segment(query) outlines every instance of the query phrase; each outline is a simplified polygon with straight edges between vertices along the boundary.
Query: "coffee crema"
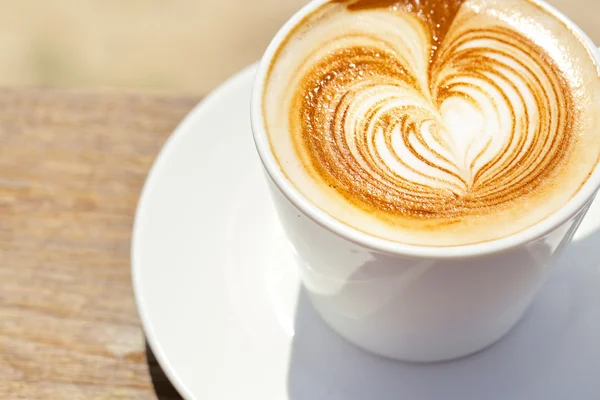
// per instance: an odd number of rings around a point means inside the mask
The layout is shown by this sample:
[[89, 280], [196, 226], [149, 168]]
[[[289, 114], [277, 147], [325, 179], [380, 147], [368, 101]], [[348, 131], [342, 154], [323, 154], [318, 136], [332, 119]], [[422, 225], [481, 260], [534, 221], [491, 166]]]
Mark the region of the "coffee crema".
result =
[[264, 87], [263, 114], [272, 150], [284, 174], [311, 202], [341, 222], [371, 235], [401, 243], [430, 246], [446, 246], [472, 244], [508, 236], [536, 224], [566, 204], [588, 179], [600, 156], [600, 82], [597, 65], [580, 38], [544, 7], [531, 0], [330, 0], [308, 16], [288, 35], [275, 56]]

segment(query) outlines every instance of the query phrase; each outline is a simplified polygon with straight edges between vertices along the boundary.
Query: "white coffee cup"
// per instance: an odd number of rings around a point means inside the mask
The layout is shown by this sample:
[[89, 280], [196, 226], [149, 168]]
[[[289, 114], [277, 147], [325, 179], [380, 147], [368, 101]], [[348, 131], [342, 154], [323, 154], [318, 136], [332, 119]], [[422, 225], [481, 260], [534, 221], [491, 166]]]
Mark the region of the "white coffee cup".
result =
[[[560, 210], [534, 226], [511, 236], [490, 242], [465, 246], [447, 247], [423, 247], [400, 244], [373, 237], [349, 227], [329, 216], [307, 200], [288, 180], [281, 170], [272, 152], [264, 126], [262, 103], [264, 83], [272, 58], [290, 31], [309, 14], [328, 0], [314, 0], [292, 17], [277, 34], [269, 46], [259, 68], [252, 100], [252, 128], [257, 149], [266, 171], [275, 205], [282, 223], [297, 256], [303, 282], [316, 310], [330, 327], [349, 341], [371, 352], [395, 359], [422, 362], [449, 360], [473, 353], [492, 345], [510, 331], [522, 317], [548, 276], [550, 269], [572, 238], [600, 187], [600, 166], [596, 167], [590, 178], [575, 196]], [[592, 41], [569, 19], [553, 7], [544, 3], [546, 7], [582, 38], [600, 66], [600, 58]]]

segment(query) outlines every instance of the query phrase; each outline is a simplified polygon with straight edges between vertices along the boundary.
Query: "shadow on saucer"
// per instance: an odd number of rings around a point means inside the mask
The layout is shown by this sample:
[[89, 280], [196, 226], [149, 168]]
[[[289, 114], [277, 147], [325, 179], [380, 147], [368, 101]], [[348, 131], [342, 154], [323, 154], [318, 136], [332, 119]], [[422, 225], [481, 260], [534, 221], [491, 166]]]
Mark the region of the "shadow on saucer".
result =
[[172, 385], [160, 366], [153, 353], [149, 345], [146, 342], [146, 358], [152, 381], [156, 395], [159, 400], [183, 400], [183, 399]]
[[505, 400], [532, 400], [541, 395], [544, 400], [598, 398], [600, 383], [597, 373], [600, 368], [600, 246], [600, 232], [569, 246], [523, 321], [504, 339], [495, 345], [473, 356], [450, 362], [433, 364], [411, 364], [384, 359], [367, 353], [347, 343], [325, 325], [313, 309], [305, 291], [301, 291], [298, 301], [288, 377], [288, 394], [290, 400], [460, 400], [468, 399]]

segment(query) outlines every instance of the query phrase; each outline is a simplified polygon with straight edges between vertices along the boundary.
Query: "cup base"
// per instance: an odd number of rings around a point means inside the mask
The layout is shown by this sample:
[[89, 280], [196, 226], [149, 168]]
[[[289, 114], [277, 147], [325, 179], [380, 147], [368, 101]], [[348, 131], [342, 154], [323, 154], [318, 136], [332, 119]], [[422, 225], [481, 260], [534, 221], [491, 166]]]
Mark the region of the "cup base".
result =
[[351, 344], [365, 351], [387, 359], [398, 361], [414, 363], [433, 363], [446, 362], [468, 357], [485, 350], [500, 341], [512, 331], [524, 317], [531, 301], [514, 312], [510, 316], [485, 322], [479, 321], [464, 327], [458, 332], [446, 335], [437, 333], [432, 335], [427, 332], [417, 332], [413, 329], [409, 336], [400, 332], [393, 332], [393, 326], [389, 331], [383, 332], [379, 329], [375, 329], [368, 317], [361, 323], [339, 314], [327, 307], [328, 302], [309, 292], [309, 298], [316, 312], [329, 328]]

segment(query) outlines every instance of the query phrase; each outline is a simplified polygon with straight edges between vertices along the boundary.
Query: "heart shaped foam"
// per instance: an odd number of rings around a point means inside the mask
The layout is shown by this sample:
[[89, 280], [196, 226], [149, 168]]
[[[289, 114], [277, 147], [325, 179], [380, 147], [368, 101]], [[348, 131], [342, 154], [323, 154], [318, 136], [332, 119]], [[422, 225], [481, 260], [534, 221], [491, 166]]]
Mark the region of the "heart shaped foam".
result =
[[[503, 25], [472, 20], [460, 12], [460, 2], [408, 1], [395, 2], [391, 13], [389, 1], [358, 1], [348, 3], [350, 8], [363, 9], [376, 3], [372, 10], [362, 12], [355, 22], [356, 29], [353, 33], [341, 32], [307, 57], [302, 66], [291, 107], [290, 126], [294, 133], [296, 151], [312, 171], [349, 201], [363, 208], [414, 217], [451, 220], [494, 210], [531, 191], [563, 161], [571, 142], [574, 107], [561, 71], [543, 49], [521, 34]], [[454, 9], [442, 6], [450, 3], [457, 5]]]

